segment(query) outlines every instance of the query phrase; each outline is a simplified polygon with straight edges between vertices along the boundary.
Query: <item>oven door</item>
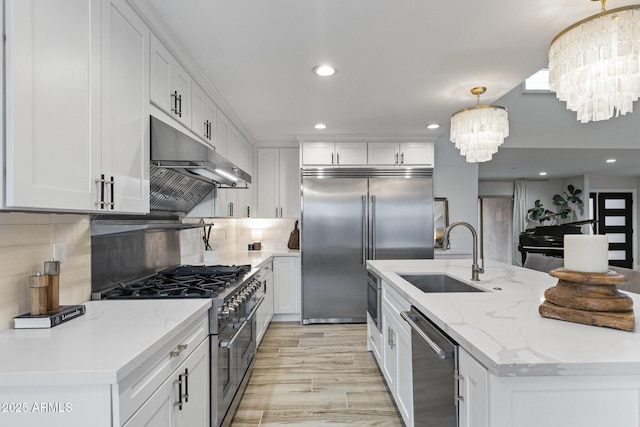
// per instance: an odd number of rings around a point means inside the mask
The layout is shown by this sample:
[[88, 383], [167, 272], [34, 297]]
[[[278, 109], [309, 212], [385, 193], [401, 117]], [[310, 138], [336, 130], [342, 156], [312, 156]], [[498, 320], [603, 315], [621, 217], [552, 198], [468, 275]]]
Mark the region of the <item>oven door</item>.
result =
[[369, 272], [368, 271], [367, 288], [367, 309], [370, 316], [379, 331], [381, 331], [381, 279]]
[[218, 364], [218, 417], [222, 426], [231, 424], [230, 423], [242, 393], [237, 392], [247, 385], [243, 381], [248, 372], [256, 352], [256, 338], [257, 332], [256, 311], [264, 298], [260, 297], [253, 306], [249, 315], [240, 322], [229, 322], [219, 333]]

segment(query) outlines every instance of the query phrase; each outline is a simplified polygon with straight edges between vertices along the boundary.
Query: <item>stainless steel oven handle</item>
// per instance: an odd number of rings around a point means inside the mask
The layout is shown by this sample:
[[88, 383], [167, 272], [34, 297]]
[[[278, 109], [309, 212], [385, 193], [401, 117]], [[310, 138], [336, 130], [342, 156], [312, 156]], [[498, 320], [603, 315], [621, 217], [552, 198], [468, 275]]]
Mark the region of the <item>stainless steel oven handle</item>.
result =
[[444, 351], [430, 338], [419, 327], [411, 318], [409, 312], [399, 312], [401, 316], [410, 326], [431, 348], [439, 359], [445, 359], [446, 355]]
[[250, 321], [251, 318], [255, 313], [258, 308], [262, 303], [265, 297], [262, 297], [256, 304], [241, 326], [236, 332], [232, 338], [228, 341], [223, 341], [218, 345], [222, 348], [231, 348], [235, 343], [235, 342], [240, 335], [243, 330]]

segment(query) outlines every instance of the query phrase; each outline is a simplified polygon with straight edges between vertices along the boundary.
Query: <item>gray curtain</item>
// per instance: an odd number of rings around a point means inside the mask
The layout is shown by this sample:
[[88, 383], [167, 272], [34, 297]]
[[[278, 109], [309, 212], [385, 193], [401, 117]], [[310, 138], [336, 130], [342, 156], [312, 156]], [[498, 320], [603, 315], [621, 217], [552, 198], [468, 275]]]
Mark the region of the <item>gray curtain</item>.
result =
[[527, 220], [527, 212], [528, 208], [527, 193], [526, 189], [527, 185], [527, 180], [520, 179], [514, 181], [514, 195], [513, 218], [513, 228], [512, 260], [514, 265], [522, 266], [522, 260], [520, 252], [518, 250], [519, 235], [526, 229], [528, 221]]

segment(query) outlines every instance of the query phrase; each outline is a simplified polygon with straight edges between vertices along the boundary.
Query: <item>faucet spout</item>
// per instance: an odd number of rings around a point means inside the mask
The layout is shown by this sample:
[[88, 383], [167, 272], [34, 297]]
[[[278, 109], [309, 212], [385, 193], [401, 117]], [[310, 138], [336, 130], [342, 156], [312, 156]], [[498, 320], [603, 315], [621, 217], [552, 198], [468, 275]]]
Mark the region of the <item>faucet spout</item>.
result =
[[472, 235], [473, 245], [473, 255], [472, 274], [471, 281], [479, 281], [479, 274], [484, 273], [484, 265], [481, 268], [478, 264], [478, 240], [476, 231], [471, 224], [463, 221], [458, 221], [450, 224], [445, 230], [443, 238], [443, 247], [446, 251], [449, 245], [449, 234], [451, 230], [457, 226], [461, 225], [469, 229]]

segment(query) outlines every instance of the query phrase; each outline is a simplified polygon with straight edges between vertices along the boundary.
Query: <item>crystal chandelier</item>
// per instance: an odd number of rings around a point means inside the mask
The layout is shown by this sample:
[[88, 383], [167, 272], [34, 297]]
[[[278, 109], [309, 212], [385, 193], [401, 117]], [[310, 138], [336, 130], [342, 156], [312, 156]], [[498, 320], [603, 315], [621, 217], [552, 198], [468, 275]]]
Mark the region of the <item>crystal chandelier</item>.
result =
[[509, 134], [509, 128], [507, 112], [504, 107], [492, 105], [480, 105], [480, 95], [486, 91], [486, 87], [475, 87], [471, 89], [471, 93], [477, 96], [477, 106], [456, 111], [451, 117], [451, 123], [450, 136], [451, 140], [460, 151], [460, 154], [465, 156], [467, 162], [472, 163], [489, 161]]
[[552, 41], [549, 53], [549, 80], [551, 90], [555, 92], [559, 100], [567, 102], [567, 108], [577, 112], [577, 119], [582, 122], [606, 120], [614, 116], [633, 112], [633, 103], [640, 97], [640, 5], [634, 5], [613, 9], [607, 12], [605, 8], [606, 0], [601, 0], [601, 12], [576, 23], [559, 33]]

